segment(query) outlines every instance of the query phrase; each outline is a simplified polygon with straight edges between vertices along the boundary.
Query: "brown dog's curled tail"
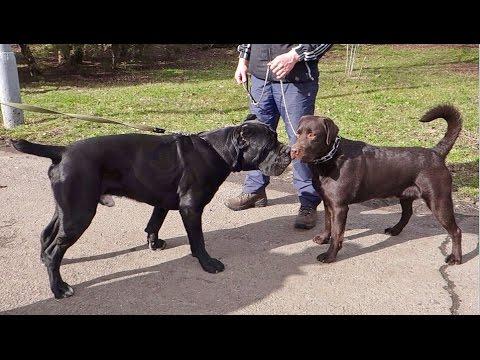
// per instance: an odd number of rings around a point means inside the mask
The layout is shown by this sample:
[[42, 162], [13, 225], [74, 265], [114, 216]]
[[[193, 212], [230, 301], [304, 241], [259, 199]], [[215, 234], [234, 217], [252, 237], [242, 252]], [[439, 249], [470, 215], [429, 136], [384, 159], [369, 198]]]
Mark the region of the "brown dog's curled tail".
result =
[[462, 126], [462, 120], [460, 112], [453, 106], [448, 104], [439, 105], [429, 110], [420, 120], [422, 122], [429, 122], [434, 120], [438, 118], [442, 118], [446, 120], [448, 125], [447, 131], [443, 139], [436, 145], [432, 149], [444, 158], [448, 155], [460, 133]]
[[42, 157], [46, 157], [51, 159], [54, 164], [61, 162], [63, 152], [66, 150], [64, 146], [45, 145], [33, 143], [22, 139], [18, 140], [11, 139], [6, 142], [8, 143], [17, 150], [21, 152], [30, 154]]

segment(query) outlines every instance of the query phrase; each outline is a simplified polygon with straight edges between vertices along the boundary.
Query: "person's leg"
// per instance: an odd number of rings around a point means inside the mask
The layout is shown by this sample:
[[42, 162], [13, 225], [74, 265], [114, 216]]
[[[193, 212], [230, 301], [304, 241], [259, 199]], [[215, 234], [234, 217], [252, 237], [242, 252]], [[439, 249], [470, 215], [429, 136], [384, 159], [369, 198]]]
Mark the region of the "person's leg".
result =
[[[241, 195], [228, 199], [224, 204], [230, 209], [236, 211], [243, 210], [254, 207], [263, 207], [267, 205], [267, 198], [265, 189], [269, 182], [269, 177], [264, 175], [259, 171], [249, 171], [246, 176]], [[259, 102], [259, 105], [250, 104], [250, 112], [256, 116], [258, 120], [268, 125], [273, 129], [277, 128], [279, 117], [279, 112], [275, 103], [273, 96], [271, 83], [267, 83], [264, 90], [264, 85], [265, 81], [252, 76], [252, 85], [251, 92], [255, 101]], [[261, 95], [263, 91], [263, 96]]]
[[[273, 96], [271, 83], [267, 82], [263, 93], [263, 97], [261, 96], [264, 85], [264, 80], [252, 76], [252, 84], [251, 91], [253, 98], [260, 104], [256, 105], [250, 102], [250, 112], [256, 116], [258, 120], [268, 125], [273, 129], [277, 128], [279, 117], [279, 112]], [[269, 183], [269, 177], [264, 175], [258, 170], [248, 172], [244, 182], [243, 193], [248, 194], [255, 194], [263, 192], [265, 188]]]
[[[306, 83], [284, 83], [283, 88], [288, 115], [283, 101], [280, 83], [274, 83], [273, 88], [274, 98], [282, 118], [284, 121], [291, 146], [296, 140], [296, 130], [298, 126], [300, 118], [305, 115], [314, 115], [315, 101], [318, 90], [318, 83], [314, 81]], [[298, 194], [299, 200], [302, 207], [311, 208], [316, 208], [321, 201], [320, 197], [313, 187], [312, 180], [312, 174], [307, 164], [302, 163], [297, 160], [293, 160], [293, 182]], [[289, 120], [292, 122], [290, 127]]]

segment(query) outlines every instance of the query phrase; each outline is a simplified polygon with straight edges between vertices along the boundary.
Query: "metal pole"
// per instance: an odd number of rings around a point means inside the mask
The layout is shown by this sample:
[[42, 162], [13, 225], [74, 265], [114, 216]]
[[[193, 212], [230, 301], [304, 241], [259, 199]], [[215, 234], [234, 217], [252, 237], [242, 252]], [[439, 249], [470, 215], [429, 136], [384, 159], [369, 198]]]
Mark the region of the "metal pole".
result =
[[[5, 102], [14, 102], [19, 103], [21, 102], [19, 81], [16, 61], [14, 53], [12, 51], [10, 44], [0, 44], [0, 101]], [[23, 111], [18, 109], [3, 105], [1, 105], [1, 111], [3, 115], [3, 123], [6, 129], [10, 129], [24, 123]]]

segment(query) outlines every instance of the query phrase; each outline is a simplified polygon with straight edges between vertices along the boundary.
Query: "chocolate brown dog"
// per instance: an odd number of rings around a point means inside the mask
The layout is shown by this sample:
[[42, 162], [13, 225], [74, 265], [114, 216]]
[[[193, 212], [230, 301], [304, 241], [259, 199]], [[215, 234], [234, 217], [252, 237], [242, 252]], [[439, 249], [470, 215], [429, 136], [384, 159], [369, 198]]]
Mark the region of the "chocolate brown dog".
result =
[[402, 210], [401, 220], [392, 227], [385, 229], [385, 233], [395, 236], [401, 232], [408, 222], [412, 214], [412, 204], [415, 199], [422, 198], [440, 223], [447, 231], [453, 241], [452, 252], [446, 259], [447, 264], [460, 264], [462, 259], [461, 242], [461, 231], [457, 225], [454, 216], [452, 198], [452, 178], [445, 164], [445, 158], [453, 146], [461, 130], [462, 122], [460, 112], [451, 105], [440, 105], [428, 111], [421, 119], [420, 122], [429, 122], [438, 118], [446, 119], [448, 126], [445, 137], [432, 149], [417, 147], [378, 147], [361, 142], [338, 137], [338, 128], [330, 118], [315, 116], [303, 116], [299, 124], [297, 142], [292, 146], [291, 157], [309, 164], [313, 175], [313, 184], [324, 200], [325, 214], [325, 230], [313, 240], [319, 244], [330, 243], [328, 250], [318, 256], [317, 260], [327, 263], [335, 261], [337, 253], [342, 246], [347, 215], [349, 209], [348, 205], [376, 198], [399, 197]]

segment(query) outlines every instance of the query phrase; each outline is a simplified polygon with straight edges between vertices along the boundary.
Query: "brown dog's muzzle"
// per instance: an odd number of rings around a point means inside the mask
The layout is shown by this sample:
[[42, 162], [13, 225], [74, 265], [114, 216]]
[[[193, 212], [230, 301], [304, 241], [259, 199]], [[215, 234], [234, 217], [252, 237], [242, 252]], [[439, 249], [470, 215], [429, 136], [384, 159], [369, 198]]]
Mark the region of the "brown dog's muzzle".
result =
[[300, 159], [303, 157], [304, 153], [304, 147], [297, 143], [296, 143], [291, 147], [290, 156], [292, 160], [296, 159]]

